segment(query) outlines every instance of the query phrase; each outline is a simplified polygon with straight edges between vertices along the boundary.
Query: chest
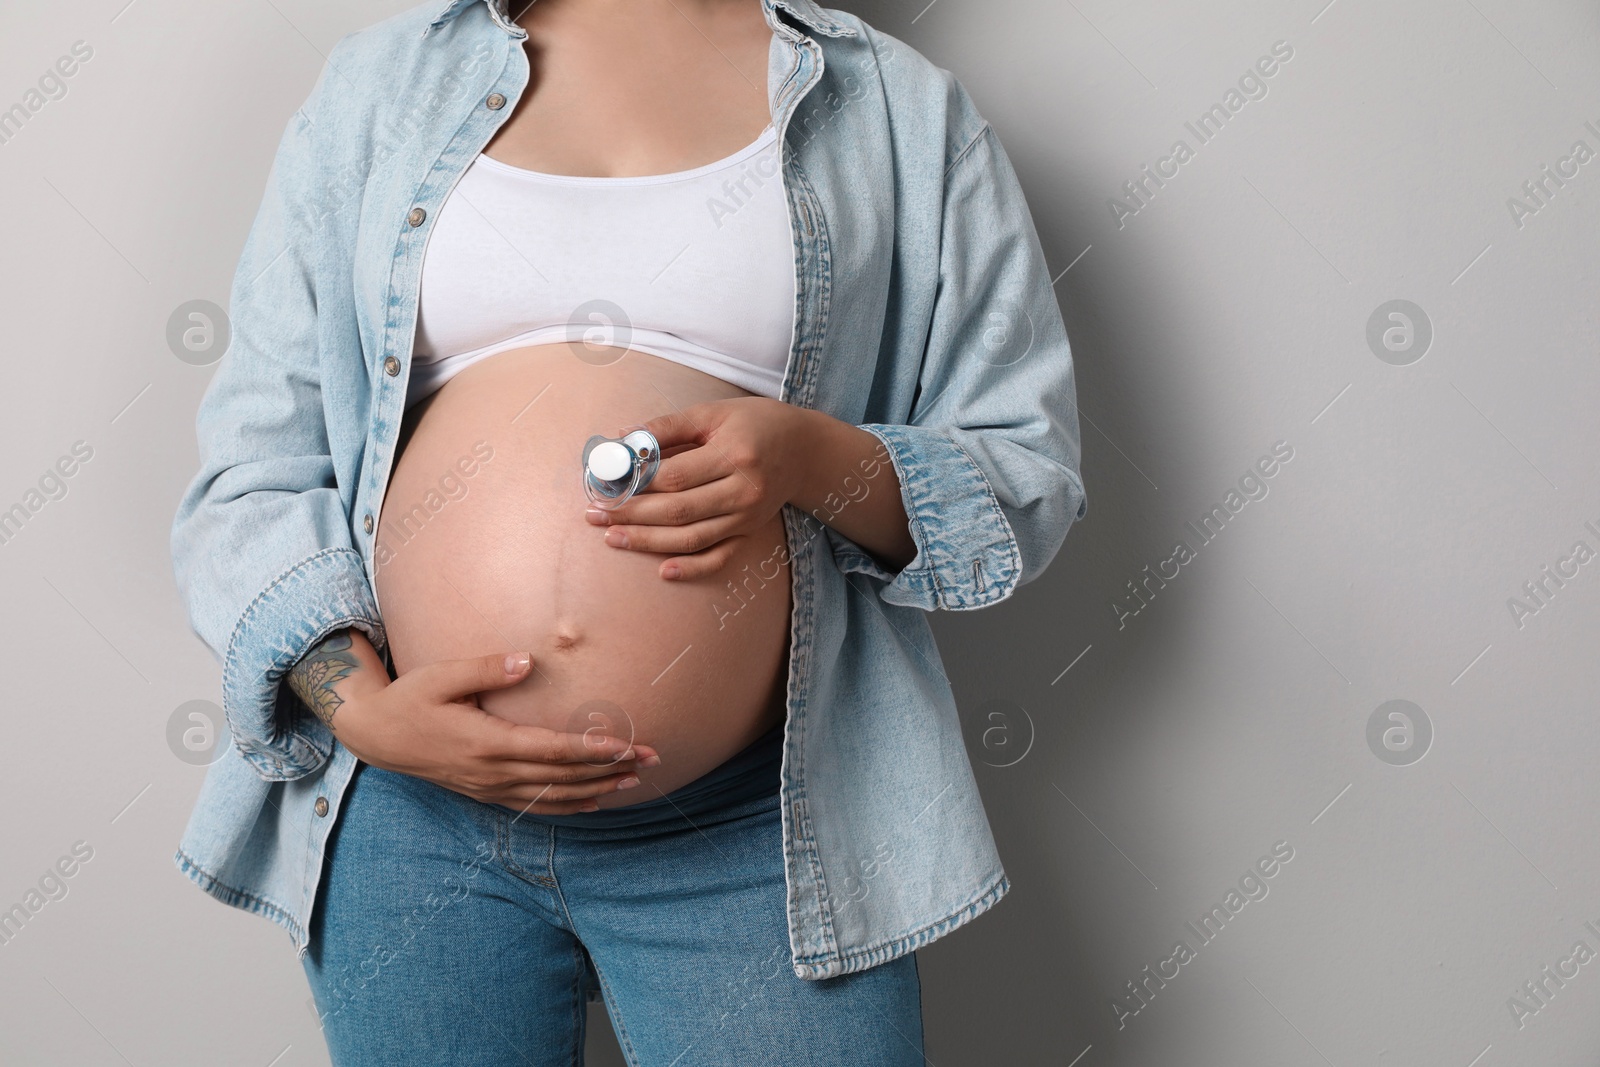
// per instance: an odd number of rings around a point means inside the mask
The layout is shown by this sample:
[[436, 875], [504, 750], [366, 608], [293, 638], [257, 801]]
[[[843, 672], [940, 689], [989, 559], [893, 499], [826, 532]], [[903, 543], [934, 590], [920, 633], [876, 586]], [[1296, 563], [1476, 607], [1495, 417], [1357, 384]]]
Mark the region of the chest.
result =
[[515, 110], [485, 150], [492, 157], [520, 168], [574, 176], [627, 177], [680, 171], [725, 157], [753, 141], [770, 118], [766, 78], [772, 35], [755, 2], [698, 6], [686, 14], [672, 6], [645, 5], [627, 20], [597, 20], [555, 5], [535, 5], [524, 19], [530, 80]]

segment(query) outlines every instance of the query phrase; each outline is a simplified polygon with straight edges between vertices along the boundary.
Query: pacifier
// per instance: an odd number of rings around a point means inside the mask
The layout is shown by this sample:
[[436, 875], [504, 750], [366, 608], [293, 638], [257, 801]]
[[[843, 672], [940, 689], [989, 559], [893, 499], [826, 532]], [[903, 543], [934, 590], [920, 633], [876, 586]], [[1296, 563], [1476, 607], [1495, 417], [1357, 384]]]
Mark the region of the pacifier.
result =
[[617, 440], [598, 435], [590, 437], [584, 447], [582, 457], [585, 494], [595, 506], [605, 510], [614, 510], [648, 486], [657, 472], [660, 461], [660, 447], [656, 437], [642, 426], [635, 426]]

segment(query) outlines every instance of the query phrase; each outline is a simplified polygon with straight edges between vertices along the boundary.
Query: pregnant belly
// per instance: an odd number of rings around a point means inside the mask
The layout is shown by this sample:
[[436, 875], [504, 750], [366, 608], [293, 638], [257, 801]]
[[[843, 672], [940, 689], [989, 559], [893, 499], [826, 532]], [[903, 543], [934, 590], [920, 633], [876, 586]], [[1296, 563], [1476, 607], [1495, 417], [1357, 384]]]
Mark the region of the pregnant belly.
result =
[[784, 718], [791, 581], [781, 514], [746, 539], [719, 574], [692, 580], [663, 580], [656, 571], [666, 555], [614, 548], [603, 543], [604, 528], [587, 523], [579, 457], [586, 440], [696, 403], [750, 394], [713, 376], [647, 354], [561, 344], [511, 350], [473, 364], [408, 413], [378, 528], [376, 590], [397, 674], [434, 661], [514, 650], [531, 651], [535, 670], [517, 686], [479, 695], [484, 710], [516, 722], [576, 732], [595, 729], [657, 748], [662, 763], [640, 771], [641, 788], [598, 797], [601, 807], [627, 806], [670, 792], [713, 769]]

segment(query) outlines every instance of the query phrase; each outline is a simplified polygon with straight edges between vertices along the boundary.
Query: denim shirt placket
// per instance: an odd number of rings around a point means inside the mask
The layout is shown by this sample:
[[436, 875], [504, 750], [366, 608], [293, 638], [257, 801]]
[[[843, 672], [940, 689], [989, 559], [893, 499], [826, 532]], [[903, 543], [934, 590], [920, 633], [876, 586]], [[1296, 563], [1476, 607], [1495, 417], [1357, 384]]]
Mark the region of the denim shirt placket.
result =
[[[816, 543], [815, 520], [788, 503], [782, 507], [791, 572], [792, 605], [784, 752], [781, 773], [783, 838], [788, 843], [784, 858], [790, 910], [802, 921], [791, 923], [792, 949], [799, 955], [819, 949], [829, 954], [837, 952], [829, 924], [820, 853], [807, 805], [802, 744], [807, 713], [808, 680], [815, 621], [816, 553], [804, 547]], [[828, 247], [820, 201], [788, 144], [785, 131], [799, 104], [823, 76], [824, 58], [817, 43], [774, 18], [776, 34], [788, 44], [793, 65], [780, 86], [775, 103], [778, 143], [784, 147], [780, 172], [795, 249], [796, 304], [794, 337], [780, 399], [800, 407], [814, 408], [817, 375], [826, 327], [830, 289]], [[821, 945], [806, 943], [809, 937], [821, 938]]]
[[[363, 545], [367, 572], [379, 607], [375, 569], [377, 524], [386, 494], [409, 378], [420, 297], [422, 265], [428, 242], [442, 207], [472, 162], [514, 110], [528, 81], [529, 67], [521, 42], [527, 37], [524, 30], [500, 18], [494, 2], [487, 4], [497, 25], [505, 30], [505, 51], [500, 71], [473, 95], [472, 109], [409, 199], [407, 211], [424, 211], [420, 225], [411, 224], [408, 217], [400, 217], [386, 300], [388, 315], [384, 325], [382, 350], [374, 374], [380, 394], [372, 405], [373, 420], [368, 439], [372, 451], [367, 488], [368, 509], [374, 525]], [[500, 108], [489, 108], [486, 100], [497, 94], [505, 99]], [[386, 372], [390, 359], [398, 361], [397, 374]]]

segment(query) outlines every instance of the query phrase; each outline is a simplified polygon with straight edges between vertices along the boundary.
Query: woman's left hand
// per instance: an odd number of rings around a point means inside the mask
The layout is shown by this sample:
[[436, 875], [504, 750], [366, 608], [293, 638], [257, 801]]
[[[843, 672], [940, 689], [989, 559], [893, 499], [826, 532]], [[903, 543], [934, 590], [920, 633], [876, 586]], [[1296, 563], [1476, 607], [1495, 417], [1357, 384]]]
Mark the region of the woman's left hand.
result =
[[767, 523], [798, 491], [804, 477], [805, 440], [808, 411], [773, 399], [753, 396], [699, 403], [650, 420], [643, 425], [658, 439], [664, 458], [648, 489], [611, 511], [590, 507], [585, 515], [591, 524], [606, 526], [605, 541], [613, 547], [673, 555], [659, 566], [662, 578], [693, 579], [720, 571], [747, 536]]

